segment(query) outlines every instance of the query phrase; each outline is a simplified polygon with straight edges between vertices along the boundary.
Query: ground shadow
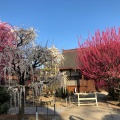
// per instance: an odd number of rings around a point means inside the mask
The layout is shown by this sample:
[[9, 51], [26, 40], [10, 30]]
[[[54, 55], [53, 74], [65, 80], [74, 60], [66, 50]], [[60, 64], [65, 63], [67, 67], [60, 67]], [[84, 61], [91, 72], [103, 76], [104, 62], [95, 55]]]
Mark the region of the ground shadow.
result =
[[73, 115], [70, 115], [69, 120], [85, 120], [81, 118]]
[[[38, 118], [41, 120], [54, 120], [52, 119], [59, 120], [63, 120], [63, 119], [58, 112], [60, 111], [58, 110], [54, 110], [53, 108], [43, 107], [37, 107]], [[29, 118], [24, 120], [35, 120], [36, 116], [36, 107], [26, 107], [25, 110], [25, 116], [31, 116], [31, 118], [27, 117], [25, 118]], [[18, 113], [18, 108], [13, 107], [13, 108], [10, 109], [8, 115], [14, 115], [12, 114], [17, 115]], [[7, 119], [3, 119], [1, 120], [5, 120]], [[11, 120], [15, 120], [17, 119], [13, 119]]]
[[118, 108], [112, 108], [110, 114], [106, 115], [101, 119], [103, 120], [120, 120], [120, 109]]
[[120, 115], [116, 114], [108, 114], [110, 115], [106, 115], [101, 119], [104, 120], [120, 120]]

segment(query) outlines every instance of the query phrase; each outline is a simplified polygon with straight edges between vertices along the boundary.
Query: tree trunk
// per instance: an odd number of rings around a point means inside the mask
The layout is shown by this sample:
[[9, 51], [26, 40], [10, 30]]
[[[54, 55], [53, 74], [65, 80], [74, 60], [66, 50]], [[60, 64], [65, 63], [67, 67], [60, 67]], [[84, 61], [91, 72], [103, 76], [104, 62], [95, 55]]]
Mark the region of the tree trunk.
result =
[[23, 97], [25, 97], [23, 92], [22, 91], [22, 95], [21, 98], [22, 96], [21, 101], [21, 105], [19, 105], [19, 109], [18, 120], [24, 120], [24, 111], [25, 113], [24, 106], [25, 108], [24, 104], [25, 100], [24, 102], [25, 98]]
[[[25, 106], [24, 104], [25, 102], [25, 95], [24, 94], [26, 93], [22, 92], [21, 99], [20, 98], [21, 102], [21, 105], [19, 105], [19, 109], [18, 120], [24, 120], [25, 108], [24, 110]], [[19, 80], [19, 84], [24, 86], [25, 85], [24, 80], [24, 73], [23, 73]]]

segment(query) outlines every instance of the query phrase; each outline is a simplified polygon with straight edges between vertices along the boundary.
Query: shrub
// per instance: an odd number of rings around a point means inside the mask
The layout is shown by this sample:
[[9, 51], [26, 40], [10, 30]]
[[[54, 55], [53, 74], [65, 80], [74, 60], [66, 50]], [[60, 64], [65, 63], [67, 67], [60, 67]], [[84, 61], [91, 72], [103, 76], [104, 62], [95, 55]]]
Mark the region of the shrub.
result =
[[6, 114], [8, 111], [10, 107], [10, 95], [6, 88], [5, 88], [1, 86], [0, 87], [0, 114]]
[[60, 97], [64, 99], [64, 98], [68, 97], [68, 90], [66, 90], [62, 87], [63, 88], [58, 88], [56, 91], [56, 97]]

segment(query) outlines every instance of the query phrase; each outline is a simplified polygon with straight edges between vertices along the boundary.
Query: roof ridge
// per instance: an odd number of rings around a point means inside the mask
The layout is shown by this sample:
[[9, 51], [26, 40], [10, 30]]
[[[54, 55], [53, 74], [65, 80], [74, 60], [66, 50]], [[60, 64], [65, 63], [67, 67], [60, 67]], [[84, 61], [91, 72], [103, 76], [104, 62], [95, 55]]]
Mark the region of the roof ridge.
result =
[[78, 48], [74, 48], [76, 49], [70, 49], [64, 50], [63, 48], [62, 52], [64, 53], [65, 52], [77, 51]]

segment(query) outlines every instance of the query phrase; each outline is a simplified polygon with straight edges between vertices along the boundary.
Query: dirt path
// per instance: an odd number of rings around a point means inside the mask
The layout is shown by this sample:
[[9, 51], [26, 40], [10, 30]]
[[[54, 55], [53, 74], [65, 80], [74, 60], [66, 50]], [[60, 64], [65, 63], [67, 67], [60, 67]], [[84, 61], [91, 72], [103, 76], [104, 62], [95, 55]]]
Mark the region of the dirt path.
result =
[[[40, 107], [38, 108], [39, 120], [116, 120], [120, 120], [120, 107], [116, 107], [117, 101], [106, 101], [105, 95], [99, 94], [98, 97], [98, 106], [93, 105], [91, 106], [77, 106], [77, 101], [76, 104], [70, 103], [72, 104], [66, 104], [65, 101], [57, 101], [55, 105], [55, 109], [56, 113], [55, 112], [56, 118], [57, 119], [54, 119], [54, 107], [49, 105], [48, 112], [46, 107]], [[29, 117], [32, 117], [25, 120], [35, 120], [35, 107], [29, 107], [27, 108], [26, 109], [26, 114], [33, 114], [33, 115]], [[12, 120], [16, 120], [18, 119], [13, 119], [11, 114], [11, 119]], [[1, 120], [10, 120], [10, 119], [0, 119]], [[14, 110], [15, 112], [17, 111], [15, 110]], [[49, 116], [46, 115], [48, 114]]]

